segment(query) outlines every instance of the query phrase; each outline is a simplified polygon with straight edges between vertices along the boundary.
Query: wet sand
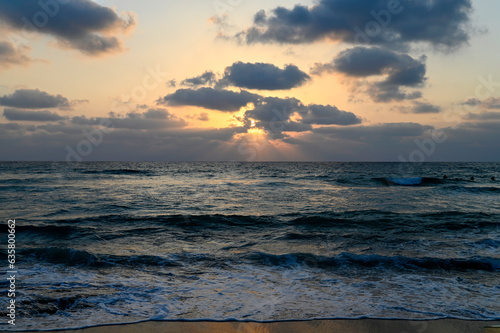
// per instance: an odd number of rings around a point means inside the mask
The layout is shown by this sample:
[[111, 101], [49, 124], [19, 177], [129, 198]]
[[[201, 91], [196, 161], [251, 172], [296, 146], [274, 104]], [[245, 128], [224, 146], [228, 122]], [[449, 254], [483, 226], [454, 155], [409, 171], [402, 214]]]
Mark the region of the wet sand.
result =
[[450, 319], [426, 321], [387, 320], [360, 319], [362, 320], [323, 320], [301, 321], [289, 321], [266, 323], [229, 322], [213, 322], [199, 321], [195, 322], [177, 321], [152, 321], [133, 324], [109, 325], [72, 330], [59, 330], [53, 332], [84, 333], [131, 333], [140, 332], [185, 333], [283, 333], [293, 333], [297, 332], [304, 333], [500, 333], [500, 326], [496, 327], [491, 326], [500, 325], [500, 321], [495, 322], [487, 321], [467, 321]]

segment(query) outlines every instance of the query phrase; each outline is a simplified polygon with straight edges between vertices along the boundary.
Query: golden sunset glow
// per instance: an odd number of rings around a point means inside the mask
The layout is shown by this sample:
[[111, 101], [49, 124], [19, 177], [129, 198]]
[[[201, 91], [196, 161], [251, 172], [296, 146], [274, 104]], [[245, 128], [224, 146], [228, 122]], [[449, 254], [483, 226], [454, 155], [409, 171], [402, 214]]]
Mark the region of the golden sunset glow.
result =
[[[21, 137], [33, 143], [25, 146], [38, 148], [5, 150], [4, 158], [25, 158], [43, 151], [47, 159], [65, 159], [67, 145], [74, 147], [84, 138], [82, 131], [90, 131], [103, 119], [113, 123], [116, 130], [101, 144], [99, 158], [121, 159], [127, 157], [131, 148], [142, 150], [160, 139], [166, 143], [164, 154], [148, 156], [152, 160], [178, 155], [175, 151], [187, 151], [179, 143], [195, 146], [203, 139], [215, 154], [217, 144], [224, 152], [217, 159], [243, 159], [236, 144], [238, 137], [267, 137], [275, 149], [297, 144], [296, 151], [308, 151], [313, 159], [352, 159], [354, 154], [358, 160], [396, 160], [418, 148], [414, 142], [432, 138], [433, 130], [446, 130], [450, 139], [458, 122], [464, 132], [440, 152], [450, 151], [454, 154], [433, 155], [454, 159], [463, 151], [457, 147], [479, 126], [481, 131], [480, 147], [488, 147], [491, 141], [483, 120], [498, 120], [495, 107], [500, 99], [498, 84], [500, 74], [493, 51], [500, 43], [495, 33], [500, 31], [500, 24], [493, 15], [500, 7], [497, 3], [473, 1], [472, 12], [457, 1], [447, 13], [464, 12], [468, 15], [443, 18], [445, 33], [410, 8], [419, 4], [410, 3], [391, 14], [391, 24], [380, 28], [380, 36], [371, 37], [362, 29], [332, 30], [324, 36], [314, 35], [318, 30], [302, 31], [273, 18], [273, 8], [281, 6], [286, 14], [297, 4], [291, 0], [266, 2], [262, 0], [221, 6], [201, 0], [195, 0], [188, 3], [155, 1], [146, 7], [137, 1], [126, 0], [121, 2], [96, 1], [95, 6], [108, 14], [101, 19], [102, 30], [88, 26], [85, 17], [71, 19], [82, 21], [72, 36], [57, 20], [49, 20], [28, 34], [8, 15], [0, 25], [3, 36], [0, 40], [0, 98], [7, 100], [0, 105], [5, 109], [0, 124], [13, 132], [8, 137]], [[418, 34], [401, 34], [399, 16], [415, 20], [430, 36], [421, 39]], [[61, 19], [70, 12], [70, 5], [56, 7]], [[254, 16], [262, 11], [267, 15], [261, 25], [254, 23]], [[383, 42], [382, 28], [398, 38]], [[318, 3], [307, 1], [304, 6], [313, 13]], [[30, 99], [34, 104], [8, 102], [20, 98]], [[136, 141], [124, 142], [126, 134], [136, 137]], [[35, 103], [46, 98], [53, 99], [54, 103]], [[326, 153], [334, 141], [336, 149]], [[387, 127], [396, 131], [388, 136]], [[281, 31], [282, 35], [273, 35], [274, 31]], [[14, 151], [26, 151], [18, 156]], [[430, 11], [429, 15], [441, 15]]]

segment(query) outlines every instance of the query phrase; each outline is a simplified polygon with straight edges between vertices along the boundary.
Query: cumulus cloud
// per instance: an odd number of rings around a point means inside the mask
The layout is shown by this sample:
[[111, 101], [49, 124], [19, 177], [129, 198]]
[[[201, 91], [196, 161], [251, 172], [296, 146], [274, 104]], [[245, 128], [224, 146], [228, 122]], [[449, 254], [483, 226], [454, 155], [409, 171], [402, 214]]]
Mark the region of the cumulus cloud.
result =
[[52, 95], [38, 89], [20, 89], [9, 95], [0, 96], [0, 105], [9, 107], [25, 109], [32, 109], [55, 108], [66, 109], [71, 107], [71, 104], [66, 97], [59, 95]]
[[279, 121], [281, 122], [288, 121], [294, 113], [303, 112], [305, 107], [300, 100], [295, 98], [261, 97], [258, 102], [254, 103], [254, 108], [250, 109], [245, 112], [245, 117], [264, 122], [275, 122]]
[[425, 84], [426, 78], [426, 67], [425, 63], [426, 57], [424, 56], [417, 60], [406, 54], [399, 53], [394, 51], [377, 47], [356, 47], [342, 51], [334, 58], [332, 62], [324, 64], [316, 64], [311, 71], [313, 74], [320, 75], [326, 72], [339, 72], [353, 78], [365, 78], [373, 76], [385, 76], [385, 80], [369, 83], [368, 93], [376, 102], [386, 102], [394, 100], [415, 99], [421, 97], [421, 93], [417, 91], [409, 93], [401, 90], [400, 86], [409, 87], [421, 87]]
[[310, 76], [294, 65], [288, 65], [281, 69], [275, 65], [264, 63], [249, 63], [237, 62], [226, 68], [221, 84], [250, 89], [267, 90], [286, 90], [301, 86], [310, 80]]
[[350, 76], [359, 77], [366, 77], [376, 75], [387, 75], [385, 83], [389, 84], [409, 86], [417, 86], [422, 84], [425, 80], [426, 67], [425, 64], [426, 57], [417, 60], [408, 55], [377, 47], [354, 47], [340, 52], [336, 57], [331, 64], [321, 65], [323, 64], [316, 65], [314, 72], [320, 74], [325, 71], [329, 71], [334, 70]]
[[207, 71], [201, 75], [183, 80], [181, 84], [187, 86], [194, 88], [207, 85], [213, 87], [221, 89], [229, 86], [241, 88], [261, 90], [287, 90], [301, 86], [310, 80], [310, 76], [306, 73], [302, 71], [296, 66], [291, 64], [286, 66], [282, 69], [272, 64], [266, 63], [246, 63], [239, 61], [225, 68], [224, 75], [216, 75], [213, 71]]
[[180, 89], [173, 93], [163, 97], [157, 101], [160, 104], [165, 104], [173, 106], [195, 106], [214, 110], [230, 112], [234, 112], [245, 106], [258, 100], [259, 96], [243, 90], [239, 92], [235, 92], [227, 90], [216, 89], [205, 87], [206, 88], [192, 89]]
[[98, 55], [122, 51], [123, 47], [121, 41], [115, 34], [126, 32], [136, 24], [132, 12], [123, 17], [114, 10], [90, 0], [74, 0], [62, 3], [55, 1], [50, 3], [33, 0], [16, 1], [0, 0], [0, 17], [6, 25], [23, 33], [30, 32], [52, 35], [56, 38], [61, 46], [78, 50], [86, 55]]
[[363, 121], [358, 117], [353, 113], [349, 112], [340, 110], [337, 107], [328, 105], [321, 105], [311, 104], [301, 114], [302, 118], [301, 122], [306, 124], [329, 125], [343, 125], [343, 126], [359, 124]]
[[42, 122], [46, 122], [64, 120], [65, 118], [55, 113], [51, 112], [47, 110], [39, 111], [25, 110], [6, 108], [3, 113], [5, 118], [10, 121], [25, 121]]
[[264, 97], [255, 104], [253, 108], [245, 112], [244, 119], [247, 126], [254, 122], [254, 126], [262, 129], [272, 134], [274, 139], [282, 139], [286, 137], [285, 132], [304, 132], [313, 130], [312, 125], [335, 125], [346, 126], [359, 124], [363, 121], [354, 114], [350, 112], [339, 110], [336, 106], [311, 104], [306, 106], [299, 100], [295, 98]]
[[217, 80], [216, 79], [216, 75], [211, 71], [206, 71], [206, 72], [199, 76], [183, 80], [181, 84], [185, 86], [196, 87], [215, 84]]
[[297, 5], [291, 9], [277, 7], [268, 13], [262, 10], [255, 15], [253, 25], [236, 36], [248, 44], [273, 42], [290, 44], [309, 43], [325, 39], [339, 42], [354, 43], [362, 43], [403, 48], [405, 44], [419, 42], [428, 43], [436, 47], [449, 49], [465, 44], [469, 39], [469, 30], [472, 8], [471, 0], [436, 0], [432, 1], [392, 0], [321, 0], [316, 4], [309, 7], [302, 5]]
[[30, 48], [25, 46], [17, 47], [11, 43], [6, 41], [0, 41], [0, 68], [8, 68], [15, 65], [22, 66], [27, 66], [33, 61], [28, 54]]

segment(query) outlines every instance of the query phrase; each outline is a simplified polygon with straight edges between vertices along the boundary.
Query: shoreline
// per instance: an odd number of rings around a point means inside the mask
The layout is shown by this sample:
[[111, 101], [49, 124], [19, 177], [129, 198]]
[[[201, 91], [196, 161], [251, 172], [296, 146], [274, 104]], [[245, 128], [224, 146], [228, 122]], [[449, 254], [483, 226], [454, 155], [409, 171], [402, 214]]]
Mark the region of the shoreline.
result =
[[214, 321], [147, 321], [129, 324], [112, 324], [72, 329], [63, 329], [28, 331], [14, 331], [18, 332], [47, 332], [70, 333], [121, 333], [150, 332], [175, 333], [179, 332], [188, 333], [250, 333], [254, 332], [263, 333], [350, 333], [471, 333], [500, 333], [500, 321], [486, 321], [451, 319], [422, 320], [360, 319], [331, 319], [329, 320], [314, 320], [294, 321], [256, 322], [224, 321], [220, 322]]

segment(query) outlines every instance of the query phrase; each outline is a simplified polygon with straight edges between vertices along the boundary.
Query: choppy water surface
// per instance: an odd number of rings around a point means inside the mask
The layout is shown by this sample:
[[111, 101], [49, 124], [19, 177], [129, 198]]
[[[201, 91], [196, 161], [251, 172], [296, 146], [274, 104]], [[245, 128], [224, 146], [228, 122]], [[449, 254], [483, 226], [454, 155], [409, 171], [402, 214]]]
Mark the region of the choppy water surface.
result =
[[[500, 319], [500, 182], [491, 180], [492, 175], [500, 179], [500, 163], [431, 163], [412, 166], [395, 163], [229, 163], [0, 163], [0, 198], [3, 220], [16, 218], [18, 274], [18, 319], [15, 329], [55, 329], [154, 319], [276, 320], [324, 318], [425, 318]], [[2, 289], [7, 290], [7, 281], [1, 281]], [[6, 228], [2, 228], [2, 238], [6, 240]]]

